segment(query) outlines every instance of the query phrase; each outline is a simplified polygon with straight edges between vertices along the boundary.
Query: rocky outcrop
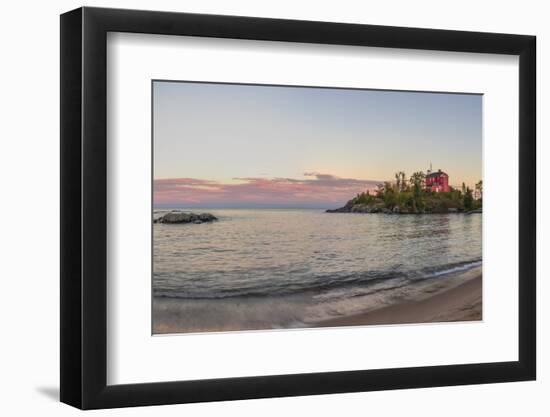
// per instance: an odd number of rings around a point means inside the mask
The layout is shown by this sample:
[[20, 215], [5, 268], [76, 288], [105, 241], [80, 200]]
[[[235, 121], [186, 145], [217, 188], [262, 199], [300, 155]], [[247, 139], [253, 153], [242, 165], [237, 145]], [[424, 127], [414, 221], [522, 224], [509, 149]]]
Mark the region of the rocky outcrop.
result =
[[358, 204], [348, 207], [345, 206], [337, 209], [329, 209], [325, 211], [328, 213], [380, 213], [391, 214], [392, 210], [384, 207], [370, 206], [363, 204]]
[[[459, 209], [442, 207], [429, 209], [424, 209], [420, 210], [396, 205], [391, 208], [384, 207], [379, 204], [370, 205], [364, 204], [353, 204], [350, 200], [344, 207], [326, 210], [327, 213], [372, 213], [395, 214], [433, 214], [456, 213], [461, 213], [464, 211]], [[480, 213], [482, 210], [472, 210], [466, 214]]]
[[200, 214], [189, 212], [176, 211], [172, 211], [158, 218], [153, 220], [154, 223], [171, 224], [191, 223], [195, 224], [199, 224], [218, 220], [215, 216], [209, 213], [200, 213]]
[[353, 202], [351, 200], [347, 202], [345, 206], [340, 208], [334, 209], [329, 209], [325, 211], [328, 213], [346, 213], [351, 212], [351, 211], [354, 206]]

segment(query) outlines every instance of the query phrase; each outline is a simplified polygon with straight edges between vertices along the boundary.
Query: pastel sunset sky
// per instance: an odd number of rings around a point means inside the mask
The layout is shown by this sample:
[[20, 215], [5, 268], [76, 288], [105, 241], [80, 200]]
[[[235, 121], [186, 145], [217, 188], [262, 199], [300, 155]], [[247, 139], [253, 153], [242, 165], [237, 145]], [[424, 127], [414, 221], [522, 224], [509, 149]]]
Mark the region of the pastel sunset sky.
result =
[[440, 168], [449, 174], [451, 186], [464, 182], [472, 187], [482, 176], [482, 96], [471, 94], [426, 93], [370, 90], [155, 81], [153, 85], [154, 201], [156, 207], [202, 207], [206, 208], [241, 207], [309, 207], [328, 208], [340, 206], [359, 192], [374, 188], [378, 183], [394, 179], [394, 172], [403, 171], [409, 176], [413, 172], [428, 169], [431, 161], [434, 170]]

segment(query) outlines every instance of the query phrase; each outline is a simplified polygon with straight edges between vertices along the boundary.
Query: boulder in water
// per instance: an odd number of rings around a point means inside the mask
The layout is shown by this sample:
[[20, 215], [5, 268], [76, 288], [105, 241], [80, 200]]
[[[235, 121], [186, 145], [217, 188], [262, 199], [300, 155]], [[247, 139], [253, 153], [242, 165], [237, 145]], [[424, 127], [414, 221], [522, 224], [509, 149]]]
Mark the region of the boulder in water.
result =
[[210, 222], [218, 220], [215, 216], [209, 213], [204, 213], [198, 214], [190, 212], [173, 211], [163, 215], [154, 221], [156, 223], [170, 224], [191, 223], [196, 224], [200, 224], [204, 222]]

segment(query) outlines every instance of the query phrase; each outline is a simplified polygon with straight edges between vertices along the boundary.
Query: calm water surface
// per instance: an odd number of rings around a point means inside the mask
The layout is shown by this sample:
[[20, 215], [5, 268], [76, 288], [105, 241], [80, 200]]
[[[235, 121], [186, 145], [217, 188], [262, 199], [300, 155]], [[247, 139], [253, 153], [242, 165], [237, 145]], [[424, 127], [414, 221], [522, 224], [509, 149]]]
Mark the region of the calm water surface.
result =
[[[161, 299], [182, 306], [176, 320], [188, 320], [190, 330], [200, 330], [213, 326], [226, 316], [242, 322], [241, 328], [256, 328], [299, 327], [305, 323], [364, 310], [366, 301], [371, 305], [388, 304], [420, 290], [423, 282], [444, 279], [450, 273], [481, 265], [482, 248], [481, 215], [448, 214], [406, 215], [326, 213], [322, 210], [245, 209], [223, 210], [197, 210], [193, 212], [207, 211], [218, 217], [219, 221], [214, 223], [170, 225], [154, 223], [153, 260], [153, 293], [161, 309]], [[154, 216], [158, 217], [168, 210], [155, 210]]]

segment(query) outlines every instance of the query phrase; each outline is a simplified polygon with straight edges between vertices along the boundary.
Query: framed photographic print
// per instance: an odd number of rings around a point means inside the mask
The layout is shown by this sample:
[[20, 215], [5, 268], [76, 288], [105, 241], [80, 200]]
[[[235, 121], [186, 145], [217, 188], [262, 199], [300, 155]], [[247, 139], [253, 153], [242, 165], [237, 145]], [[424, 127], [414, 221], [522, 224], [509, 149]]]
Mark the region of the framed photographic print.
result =
[[61, 401], [85, 409], [533, 380], [536, 374], [535, 37], [529, 36], [243, 17], [93, 8], [79, 8], [61, 17]]

